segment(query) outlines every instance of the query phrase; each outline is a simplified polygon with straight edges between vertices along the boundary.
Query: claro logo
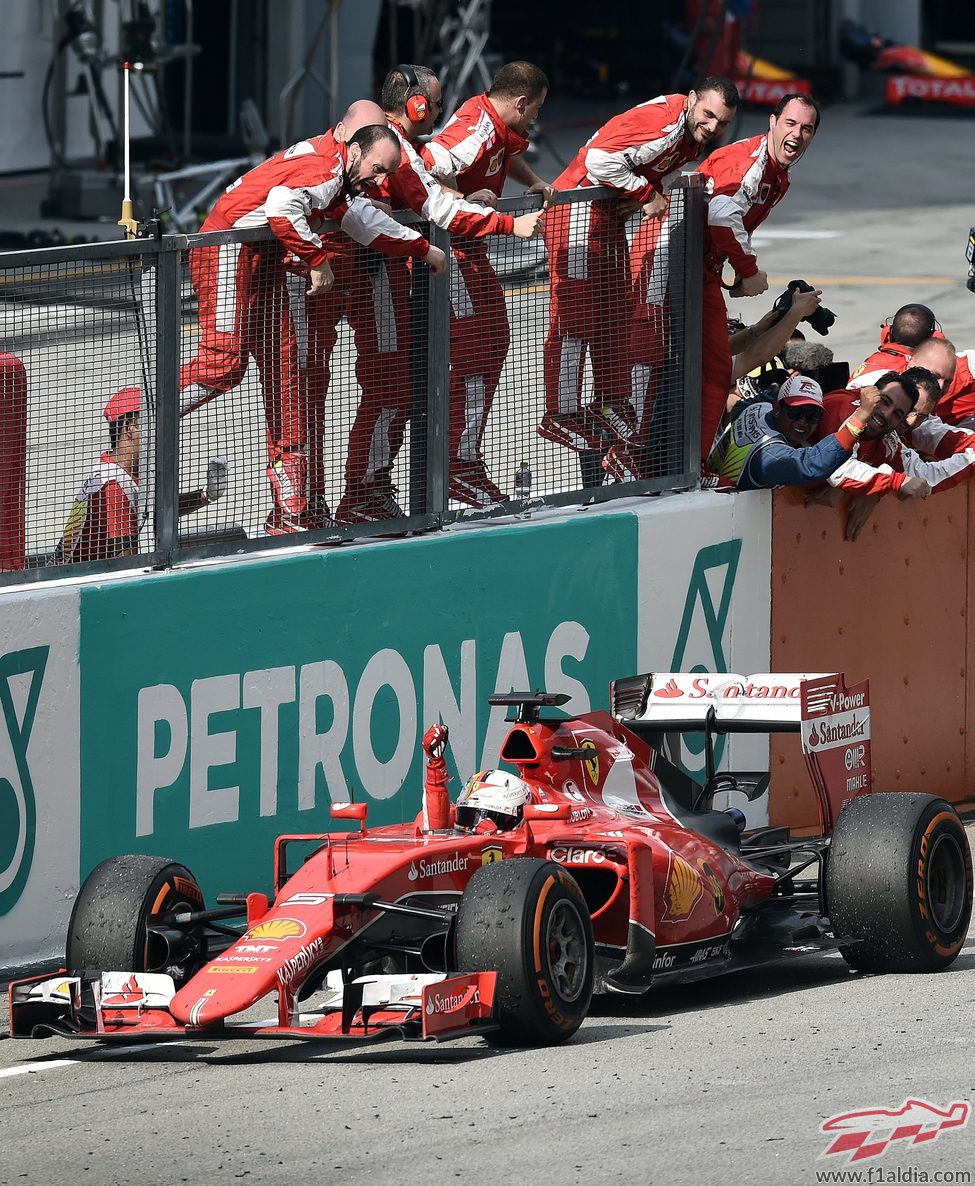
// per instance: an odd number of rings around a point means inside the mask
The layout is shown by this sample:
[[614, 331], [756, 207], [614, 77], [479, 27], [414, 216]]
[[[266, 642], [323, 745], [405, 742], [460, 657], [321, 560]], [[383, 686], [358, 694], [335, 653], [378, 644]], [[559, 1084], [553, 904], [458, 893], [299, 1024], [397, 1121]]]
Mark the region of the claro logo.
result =
[[[41, 646], [7, 654], [0, 658], [0, 704], [3, 720], [3, 736], [0, 740], [0, 916], [8, 913], [20, 898], [29, 876], [35, 848], [36, 830], [36, 800], [28, 762], [28, 749], [49, 656], [49, 647]], [[12, 685], [18, 688], [16, 702]]]

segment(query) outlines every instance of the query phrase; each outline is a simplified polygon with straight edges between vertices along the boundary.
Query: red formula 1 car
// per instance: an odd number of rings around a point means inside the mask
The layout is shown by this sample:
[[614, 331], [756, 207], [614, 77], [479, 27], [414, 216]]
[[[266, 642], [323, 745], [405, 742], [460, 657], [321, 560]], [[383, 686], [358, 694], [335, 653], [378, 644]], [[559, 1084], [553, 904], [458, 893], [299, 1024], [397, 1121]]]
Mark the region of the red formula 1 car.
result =
[[[333, 817], [357, 822], [358, 831], [278, 838], [275, 849], [275, 894], [222, 897], [208, 910], [192, 873], [174, 862], [147, 856], [110, 857], [91, 873], [73, 906], [64, 974], [11, 985], [11, 1031], [16, 1036], [55, 1034], [111, 1040], [241, 1037], [349, 1039], [456, 1037], [478, 1032], [497, 1044], [543, 1044], [564, 1041], [583, 1023], [594, 991], [641, 994], [657, 984], [708, 976], [827, 946], [837, 947], [852, 967], [870, 971], [938, 970], [951, 964], [965, 940], [972, 907], [972, 863], [964, 827], [948, 802], [922, 793], [873, 794], [870, 785], [870, 716], [867, 684], [847, 688], [841, 676], [661, 674], [616, 681], [611, 687], [613, 713], [593, 712], [570, 720], [550, 712], [568, 697], [535, 692], [492, 698], [515, 714], [499, 758], [517, 771], [476, 774], [455, 806], [445, 797], [444, 726], [430, 730], [424, 808], [413, 824], [369, 829], [365, 804], [332, 805]], [[717, 792], [756, 799], [769, 787], [768, 771], [716, 771], [715, 756], [728, 734], [800, 732], [824, 833], [817, 839], [793, 839], [780, 827], [742, 834], [743, 813], [711, 806]], [[681, 735], [704, 757], [704, 781], [687, 776], [672, 750]], [[242, 1016], [265, 997], [276, 998], [274, 1019], [251, 1022]]]

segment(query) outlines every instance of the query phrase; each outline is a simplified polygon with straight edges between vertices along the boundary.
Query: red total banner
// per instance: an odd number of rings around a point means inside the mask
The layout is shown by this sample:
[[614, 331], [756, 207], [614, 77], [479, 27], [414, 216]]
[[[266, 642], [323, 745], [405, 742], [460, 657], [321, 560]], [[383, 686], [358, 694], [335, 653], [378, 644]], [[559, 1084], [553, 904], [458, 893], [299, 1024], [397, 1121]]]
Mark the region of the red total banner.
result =
[[975, 76], [956, 78], [944, 78], [907, 75], [895, 75], [888, 78], [886, 84], [886, 102], [890, 105], [898, 105], [907, 100], [945, 103], [962, 107], [975, 107]]

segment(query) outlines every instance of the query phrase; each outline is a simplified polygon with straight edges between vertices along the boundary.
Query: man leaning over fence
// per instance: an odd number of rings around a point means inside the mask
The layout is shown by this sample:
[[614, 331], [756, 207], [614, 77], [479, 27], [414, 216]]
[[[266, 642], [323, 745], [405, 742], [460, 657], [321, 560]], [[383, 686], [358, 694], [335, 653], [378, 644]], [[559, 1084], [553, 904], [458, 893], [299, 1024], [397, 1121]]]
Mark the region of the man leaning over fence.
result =
[[[483, 434], [510, 345], [510, 330], [503, 289], [490, 262], [484, 240], [461, 235], [452, 241], [451, 291], [450, 464], [449, 496], [474, 506], [491, 505], [505, 497], [487, 473], [482, 451]], [[454, 114], [439, 135], [423, 148], [423, 157], [434, 176], [457, 188], [468, 200], [496, 204], [509, 175], [530, 193], [539, 192], [548, 200], [553, 190], [524, 162], [528, 128], [538, 114], [548, 92], [548, 79], [539, 68], [527, 62], [510, 62], [498, 71], [488, 92], [469, 99]]]
[[820, 123], [819, 104], [807, 94], [786, 94], [769, 117], [769, 132], [719, 148], [698, 169], [707, 179], [709, 200], [704, 254], [701, 444], [702, 460], [707, 458], [727, 400], [732, 367], [727, 331], [727, 313], [722, 293], [724, 264], [729, 262], [736, 276], [728, 291], [732, 297], [760, 295], [768, 289], [767, 275], [760, 268], [750, 237], [787, 193], [791, 169], [810, 145]]
[[[665, 179], [699, 156], [716, 135], [728, 125], [738, 104], [738, 91], [727, 78], [707, 78], [696, 92], [660, 96], [613, 117], [588, 140], [553, 185], [559, 190], [606, 185], [614, 192], [608, 200], [558, 205], [547, 212], [543, 225], [549, 256], [551, 283], [550, 327], [545, 344], [546, 411], [537, 430], [540, 436], [579, 452], [605, 451], [607, 443], [615, 443], [621, 449], [644, 430], [651, 379], [643, 368], [633, 368], [631, 385], [631, 319], [633, 308], [629, 286], [629, 252], [625, 231], [626, 219], [639, 208], [655, 226], [666, 216]], [[587, 408], [581, 407], [582, 375], [588, 350], [593, 371], [593, 400]], [[653, 263], [648, 258], [636, 267], [637, 288], [648, 283]], [[649, 257], [657, 246], [655, 234], [643, 243]], [[646, 357], [657, 356], [648, 344]]]
[[[343, 311], [356, 337], [356, 374], [362, 394], [349, 439], [344, 494], [334, 516], [340, 524], [381, 521], [402, 516], [392, 483], [392, 471], [412, 409], [411, 368], [411, 275], [406, 258], [379, 255], [365, 248], [357, 248], [347, 292], [329, 304], [334, 310], [326, 344], [320, 323], [327, 304], [312, 297], [306, 303], [311, 328], [309, 343], [312, 353], [307, 362], [322, 403], [327, 382], [327, 363], [314, 355], [315, 344], [334, 346], [336, 321]], [[388, 73], [381, 90], [384, 113], [401, 144], [401, 162], [377, 190], [377, 196], [396, 210], [411, 210], [453, 234], [477, 240], [494, 233], [527, 238], [534, 236], [541, 211], [514, 217], [464, 199], [435, 180], [420, 156], [420, 137], [430, 134], [441, 112], [441, 87], [433, 71], [421, 65], [401, 64]], [[312, 465], [313, 504], [317, 477]], [[311, 451], [316, 453], [314, 430]]]
[[230, 186], [216, 204], [201, 229], [209, 231], [270, 226], [274, 240], [195, 248], [190, 254], [190, 274], [199, 300], [200, 340], [198, 354], [181, 369], [182, 415], [242, 382], [252, 354], [261, 376], [267, 428], [269, 462], [267, 469], [275, 504], [264, 527], [268, 534], [286, 534], [307, 528], [307, 410], [298, 374], [295, 335], [290, 315], [285, 277], [285, 252], [291, 253], [310, 267], [309, 298], [328, 292], [334, 281], [327, 248], [309, 221], [331, 219], [358, 242], [386, 253], [424, 259], [435, 273], [445, 270], [445, 256], [416, 232], [398, 224], [366, 198], [400, 162], [400, 145], [376, 106], [376, 123], [361, 128], [343, 144], [330, 132], [296, 144], [254, 168]]

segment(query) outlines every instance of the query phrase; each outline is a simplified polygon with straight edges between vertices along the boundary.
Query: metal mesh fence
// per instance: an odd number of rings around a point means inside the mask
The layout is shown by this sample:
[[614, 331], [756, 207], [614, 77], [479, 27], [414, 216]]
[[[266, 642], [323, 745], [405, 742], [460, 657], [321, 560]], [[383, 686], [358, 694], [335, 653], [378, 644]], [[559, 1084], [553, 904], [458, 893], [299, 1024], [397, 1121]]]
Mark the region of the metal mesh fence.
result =
[[[436, 279], [424, 265], [378, 255], [335, 231], [330, 240], [335, 284], [327, 293], [308, 295], [309, 270], [289, 260], [267, 230], [177, 237], [0, 255], [0, 433], [0, 565], [6, 581], [64, 573], [64, 565], [171, 564], [186, 556], [299, 541], [307, 531], [326, 539], [428, 528], [456, 515], [504, 513], [531, 504], [601, 498], [690, 484], [694, 480], [700, 355], [700, 194], [678, 187], [662, 223], [640, 222], [599, 191], [566, 193], [543, 217], [544, 238], [462, 240], [420, 223], [421, 232], [450, 251], [449, 275]], [[526, 209], [526, 199], [503, 204], [513, 214]]]

